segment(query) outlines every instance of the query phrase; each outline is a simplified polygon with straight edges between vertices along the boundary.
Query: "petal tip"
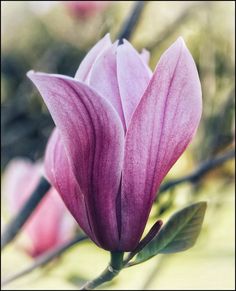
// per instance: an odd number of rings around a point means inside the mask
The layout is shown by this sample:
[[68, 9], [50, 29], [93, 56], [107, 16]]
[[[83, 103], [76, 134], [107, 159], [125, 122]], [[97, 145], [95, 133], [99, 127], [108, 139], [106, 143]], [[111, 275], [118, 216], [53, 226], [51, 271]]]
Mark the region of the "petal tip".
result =
[[185, 44], [184, 38], [181, 36], [180, 35], [177, 39], [177, 41], [182, 42], [180, 43]]
[[184, 48], [188, 50], [186, 43], [183, 37], [182, 36], [178, 37], [178, 38], [176, 42], [178, 42], [182, 49], [183, 48]]
[[35, 74], [35, 71], [33, 70], [31, 70], [27, 72], [26, 75], [27, 77], [31, 79], [31, 76]]
[[186, 49], [186, 44], [183, 37], [181, 36], [179, 36], [176, 41], [175, 44], [181, 48], [185, 47]]
[[107, 32], [103, 38], [111, 42], [111, 39], [109, 31], [108, 34]]

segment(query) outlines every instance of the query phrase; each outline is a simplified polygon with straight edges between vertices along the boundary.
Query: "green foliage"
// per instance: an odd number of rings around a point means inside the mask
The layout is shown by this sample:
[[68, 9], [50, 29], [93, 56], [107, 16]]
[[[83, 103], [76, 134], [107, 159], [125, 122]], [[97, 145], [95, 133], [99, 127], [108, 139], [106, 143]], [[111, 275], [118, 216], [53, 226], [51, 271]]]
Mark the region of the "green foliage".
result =
[[192, 247], [195, 243], [198, 236], [200, 232], [204, 217], [207, 205], [206, 202], [198, 202], [187, 207], [175, 213], [164, 226], [160, 231], [157, 236], [138, 253], [137, 257], [134, 262], [135, 264], [143, 262], [158, 254], [163, 253], [173, 253], [183, 251], [188, 249]]

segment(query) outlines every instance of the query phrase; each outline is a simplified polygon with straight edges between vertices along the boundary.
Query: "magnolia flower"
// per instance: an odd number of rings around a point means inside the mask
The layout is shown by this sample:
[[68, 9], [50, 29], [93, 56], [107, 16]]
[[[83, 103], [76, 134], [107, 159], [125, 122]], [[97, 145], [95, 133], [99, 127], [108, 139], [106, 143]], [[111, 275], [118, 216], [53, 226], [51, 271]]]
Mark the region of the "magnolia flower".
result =
[[132, 251], [138, 244], [143, 233], [155, 197], [162, 180], [193, 138], [199, 123], [202, 107], [200, 82], [194, 61], [182, 38], [178, 39], [162, 56], [153, 74], [147, 64], [148, 56], [147, 50], [139, 54], [129, 42], [124, 40], [122, 45], [112, 44], [108, 34], [94, 46], [80, 65], [74, 78], [52, 74], [29, 72], [28, 76], [38, 88], [56, 124], [56, 128], [49, 141], [45, 158], [45, 166], [48, 177], [53, 186], [57, 189], [68, 208], [81, 227], [99, 247], [112, 251]]
[[[27, 235], [28, 241], [25, 241], [22, 247], [27, 253], [33, 257], [35, 257], [63, 243], [71, 237], [74, 224], [70, 215], [61, 199], [55, 189], [51, 188], [43, 199], [41, 204], [37, 207], [35, 211], [26, 223], [23, 229], [24, 233]], [[24, 159], [14, 159], [9, 164], [4, 172], [3, 183], [3, 192], [6, 197], [9, 211], [12, 215], [16, 215], [17, 213], [29, 197], [39, 181], [41, 165], [39, 164], [33, 164], [29, 161]]]
[[73, 16], [81, 18], [85, 18], [95, 14], [96, 13], [102, 11], [109, 5], [111, 1], [64, 1], [64, 4], [69, 11]]

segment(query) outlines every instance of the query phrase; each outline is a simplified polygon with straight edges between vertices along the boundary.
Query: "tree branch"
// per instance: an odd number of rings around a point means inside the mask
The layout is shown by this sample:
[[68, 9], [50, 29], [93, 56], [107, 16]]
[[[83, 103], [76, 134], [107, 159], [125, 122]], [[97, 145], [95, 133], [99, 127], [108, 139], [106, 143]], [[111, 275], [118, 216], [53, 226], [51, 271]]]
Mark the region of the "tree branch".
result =
[[235, 157], [235, 149], [233, 149], [218, 157], [214, 159], [203, 162], [198, 168], [189, 175], [183, 177], [178, 179], [174, 179], [167, 182], [160, 187], [159, 194], [164, 192], [182, 183], [187, 182], [193, 183], [199, 180], [211, 170], [212, 170], [221, 165], [225, 162]]
[[74, 245], [87, 239], [88, 239], [88, 237], [80, 234], [73, 238], [72, 240], [57, 248], [47, 252], [42, 255], [36, 259], [34, 263], [32, 265], [16, 274], [2, 281], [1, 285], [3, 286], [31, 272], [37, 268], [45, 265], [57, 257], [58, 257]]
[[128, 40], [130, 37], [140, 17], [144, 6], [146, 1], [136, 1], [132, 10], [130, 14], [124, 23], [118, 35], [119, 43], [120, 44], [122, 44], [124, 38]]
[[3, 233], [1, 237], [1, 249], [2, 249], [15, 238], [18, 233], [39, 203], [41, 200], [45, 195], [47, 193], [51, 186], [46, 179], [42, 177], [39, 182], [39, 183], [34, 191], [30, 197], [18, 213], [7, 226]]

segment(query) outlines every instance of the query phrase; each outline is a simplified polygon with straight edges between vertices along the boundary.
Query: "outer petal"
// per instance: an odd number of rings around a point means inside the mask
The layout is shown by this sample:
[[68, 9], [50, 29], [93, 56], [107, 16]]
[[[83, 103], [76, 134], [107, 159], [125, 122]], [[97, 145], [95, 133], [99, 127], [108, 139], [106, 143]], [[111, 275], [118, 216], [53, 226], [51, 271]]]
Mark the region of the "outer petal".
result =
[[90, 77], [87, 83], [105, 98], [110, 101], [113, 106], [118, 113], [123, 124], [124, 128], [126, 128], [124, 116], [120, 94], [119, 89], [117, 78], [117, 66], [116, 57], [117, 43], [114, 43], [112, 46], [105, 50], [103, 52], [100, 56], [96, 61], [93, 66], [90, 73]]
[[92, 66], [95, 61], [103, 51], [112, 45], [109, 34], [106, 34], [88, 53], [81, 63], [75, 75], [75, 79], [86, 82], [87, 79]]
[[144, 62], [138, 53], [133, 47], [130, 43], [124, 40], [124, 44], [119, 46], [117, 49], [117, 75], [119, 87], [119, 91], [121, 96], [124, 114], [127, 127], [129, 125], [132, 115], [149, 83], [151, 76], [150, 70]]
[[185, 45], [183, 40], [180, 38], [168, 49], [162, 57], [157, 67], [153, 77], [143, 97], [134, 114], [129, 127], [126, 138], [123, 178], [122, 183], [121, 205], [122, 213], [121, 218], [122, 223], [121, 236], [121, 247], [130, 248], [137, 243], [144, 229], [151, 207], [155, 195], [162, 180], [172, 166], [183, 152], [191, 140], [198, 126], [202, 110], [201, 89], [198, 74], [192, 57]]
[[27, 74], [35, 84], [41, 93], [58, 128], [71, 166], [82, 192], [86, 198], [93, 229], [97, 239], [103, 248], [112, 249], [116, 249], [118, 238], [118, 231], [116, 217], [116, 199], [120, 183], [124, 144], [124, 132], [118, 115], [113, 108], [110, 103], [100, 96], [86, 85], [73, 79], [57, 75], [51, 75], [31, 72]]
[[144, 62], [144, 63], [148, 65], [150, 58], [150, 52], [144, 48], [140, 54], [140, 56]]
[[73, 173], [70, 165], [61, 139], [58, 130], [54, 129], [48, 142], [45, 157], [45, 171], [46, 175], [50, 182], [55, 188], [61, 196], [64, 202], [80, 226], [85, 232], [90, 237], [97, 243], [89, 222], [89, 219], [86, 207], [86, 203], [83, 194]]

